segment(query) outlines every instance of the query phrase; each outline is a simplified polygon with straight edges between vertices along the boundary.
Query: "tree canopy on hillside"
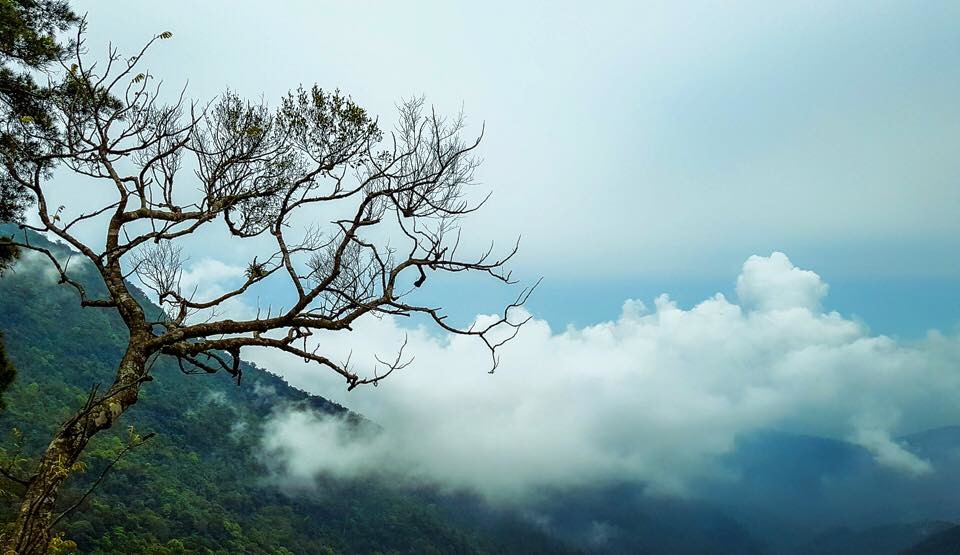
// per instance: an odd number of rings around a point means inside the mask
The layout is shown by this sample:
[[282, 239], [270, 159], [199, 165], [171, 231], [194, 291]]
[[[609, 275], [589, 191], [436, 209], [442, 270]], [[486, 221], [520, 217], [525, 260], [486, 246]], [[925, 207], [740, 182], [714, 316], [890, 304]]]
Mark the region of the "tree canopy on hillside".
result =
[[[63, 54], [65, 48], [57, 39], [56, 33], [67, 29], [79, 20], [64, 0], [0, 0], [0, 149], [7, 158], [16, 158], [40, 146], [32, 139], [20, 133], [19, 122], [26, 121], [45, 128], [48, 134], [56, 130], [49, 112], [50, 88], [44, 83], [38, 83], [37, 78]], [[30, 199], [28, 191], [0, 168], [0, 221], [19, 221]], [[0, 334], [0, 393], [6, 391], [15, 376], [14, 367], [7, 358]], [[17, 249], [7, 240], [0, 238], [0, 276], [18, 257]]]

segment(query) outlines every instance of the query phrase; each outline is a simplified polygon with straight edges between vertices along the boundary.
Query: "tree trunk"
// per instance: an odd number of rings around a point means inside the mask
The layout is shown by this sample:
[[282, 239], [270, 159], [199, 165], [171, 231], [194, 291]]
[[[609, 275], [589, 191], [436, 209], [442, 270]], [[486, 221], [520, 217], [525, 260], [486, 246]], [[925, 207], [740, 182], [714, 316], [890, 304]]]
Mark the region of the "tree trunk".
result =
[[62, 486], [92, 437], [98, 432], [108, 428], [131, 406], [136, 403], [141, 384], [149, 379], [145, 373], [145, 356], [142, 349], [132, 340], [118, 368], [114, 383], [109, 389], [75, 414], [61, 426], [43, 454], [22, 498], [20, 508], [14, 524], [3, 544], [3, 554], [45, 554], [51, 539], [51, 528], [57, 517], [56, 501]]

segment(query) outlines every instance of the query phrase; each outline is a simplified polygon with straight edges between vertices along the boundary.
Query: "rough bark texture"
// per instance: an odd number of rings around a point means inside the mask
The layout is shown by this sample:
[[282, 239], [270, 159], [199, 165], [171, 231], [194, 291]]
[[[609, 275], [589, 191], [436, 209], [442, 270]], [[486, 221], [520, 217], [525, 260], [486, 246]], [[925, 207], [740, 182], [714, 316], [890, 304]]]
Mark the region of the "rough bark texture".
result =
[[51, 528], [58, 515], [56, 503], [60, 489], [91, 439], [99, 431], [110, 428], [130, 406], [136, 403], [141, 385], [147, 379], [145, 373], [145, 356], [136, 341], [132, 341], [120, 364], [114, 383], [106, 392], [92, 400], [61, 426], [39, 461], [35, 474], [31, 478], [22, 499], [17, 518], [4, 545], [4, 554], [45, 554], [52, 536]]

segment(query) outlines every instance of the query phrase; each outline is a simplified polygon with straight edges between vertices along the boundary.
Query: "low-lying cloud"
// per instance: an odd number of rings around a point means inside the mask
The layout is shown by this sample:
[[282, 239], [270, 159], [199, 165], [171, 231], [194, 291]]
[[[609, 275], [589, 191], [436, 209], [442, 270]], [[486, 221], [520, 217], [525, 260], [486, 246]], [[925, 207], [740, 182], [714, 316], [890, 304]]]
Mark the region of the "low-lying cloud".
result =
[[[279, 412], [267, 425], [262, 445], [278, 477], [305, 485], [318, 475], [353, 476], [376, 474], [474, 491], [492, 499], [514, 499], [543, 488], [578, 486], [634, 479], [668, 492], [683, 492], [692, 481], [713, 474], [717, 457], [731, 451], [738, 435], [769, 428], [847, 439], [868, 449], [878, 464], [915, 476], [937, 471], [935, 467], [893, 439], [899, 434], [960, 421], [960, 338], [932, 332], [923, 340], [909, 343], [871, 334], [863, 324], [822, 308], [828, 287], [816, 273], [796, 268], [782, 252], [747, 260], [737, 281], [737, 303], [719, 294], [685, 310], [663, 295], [650, 308], [638, 300], [626, 300], [618, 320], [581, 328], [552, 330], [546, 322], [534, 318], [502, 352], [502, 364], [494, 376], [487, 374], [489, 359], [479, 343], [463, 337], [441, 337], [426, 329], [403, 329], [393, 318], [367, 320], [353, 333], [319, 339], [330, 355], [391, 352], [409, 335], [409, 352], [417, 355], [413, 365], [375, 387], [362, 388], [336, 399], [381, 425], [383, 433], [356, 435], [341, 420], [308, 412]], [[320, 370], [265, 351], [251, 358], [313, 392], [327, 396], [342, 391], [344, 384]]]

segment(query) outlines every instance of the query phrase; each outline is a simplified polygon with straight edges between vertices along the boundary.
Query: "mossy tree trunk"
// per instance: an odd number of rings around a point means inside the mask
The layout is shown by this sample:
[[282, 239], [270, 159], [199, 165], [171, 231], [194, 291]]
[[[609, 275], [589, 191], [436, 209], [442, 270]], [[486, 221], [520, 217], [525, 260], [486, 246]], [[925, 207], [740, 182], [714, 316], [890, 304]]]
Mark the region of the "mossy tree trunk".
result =
[[143, 383], [150, 379], [146, 373], [146, 357], [142, 347], [132, 340], [118, 368], [114, 383], [105, 393], [92, 395], [87, 404], [65, 422], [61, 426], [41, 457], [34, 474], [29, 478], [16, 519], [4, 540], [3, 554], [45, 554], [52, 537], [52, 528], [58, 516], [57, 499], [64, 483], [79, 460], [86, 446], [96, 433], [109, 428], [138, 400], [139, 390]]

